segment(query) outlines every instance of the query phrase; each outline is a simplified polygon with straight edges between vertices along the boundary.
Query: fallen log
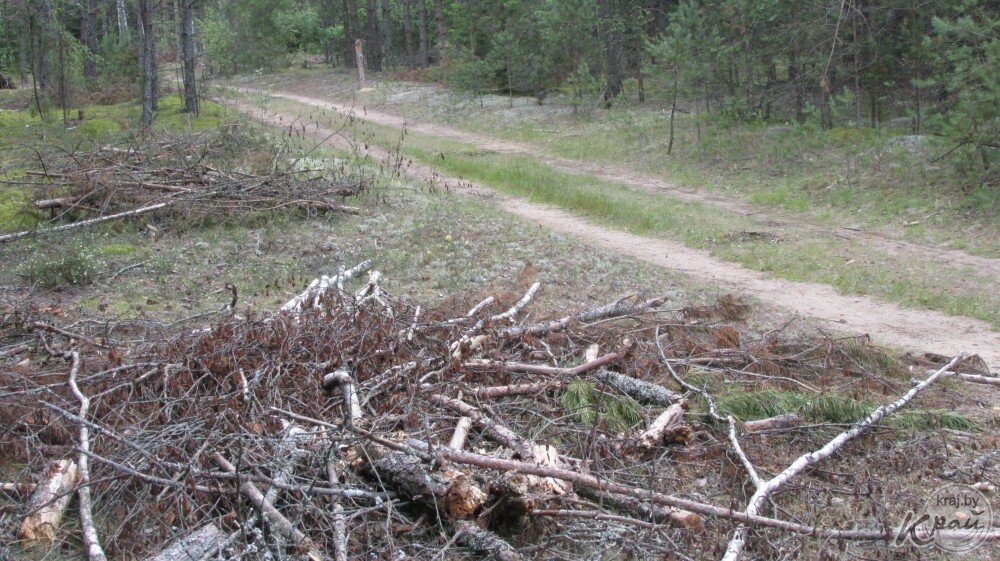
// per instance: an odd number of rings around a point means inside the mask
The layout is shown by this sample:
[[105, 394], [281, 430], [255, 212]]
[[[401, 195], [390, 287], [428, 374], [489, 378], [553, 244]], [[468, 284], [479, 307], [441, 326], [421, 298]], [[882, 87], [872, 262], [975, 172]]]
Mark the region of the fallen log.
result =
[[575, 324], [589, 323], [595, 321], [632, 315], [659, 307], [666, 299], [662, 297], [658, 297], [636, 304], [628, 304], [625, 298], [602, 307], [554, 320], [528, 325], [509, 327], [500, 332], [501, 336], [513, 338], [529, 335], [541, 335], [561, 331]]
[[51, 463], [47, 471], [41, 478], [28, 500], [26, 507], [28, 514], [23, 521], [17, 533], [18, 538], [28, 545], [39, 542], [50, 542], [54, 540], [63, 517], [78, 483], [77, 465], [73, 460], [63, 459]]
[[604, 369], [600, 369], [594, 376], [597, 381], [626, 395], [643, 404], [654, 404], [668, 407], [682, 400], [683, 396], [660, 385]]
[[384, 452], [374, 449], [373, 456], [380, 456], [370, 467], [380, 480], [387, 482], [397, 494], [408, 498], [424, 506], [429, 511], [443, 514], [446, 522], [458, 533], [457, 541], [478, 552], [491, 555], [499, 561], [515, 561], [520, 558], [513, 547], [489, 530], [478, 525], [471, 520], [479, 513], [487, 501], [489, 495], [475, 484], [469, 474], [450, 468], [430, 471], [418, 457], [398, 451]]
[[403, 496], [418, 502], [431, 509], [439, 509], [448, 520], [468, 519], [474, 516], [486, 502], [488, 495], [472, 481], [471, 477], [461, 471], [447, 468], [433, 471], [429, 470], [418, 457], [399, 452], [382, 452], [375, 450], [371, 455], [378, 458], [369, 466], [380, 480], [387, 482], [392, 490]]
[[428, 400], [433, 403], [444, 406], [470, 419], [481, 428], [492, 439], [502, 444], [513, 451], [518, 456], [527, 461], [533, 461], [535, 454], [534, 449], [535, 445], [517, 434], [504, 424], [493, 419], [474, 406], [468, 404], [463, 401], [438, 394], [430, 395]]
[[33, 493], [37, 487], [37, 485], [32, 483], [24, 483], [4, 482], [0, 484], [0, 491], [8, 494], [20, 497], [26, 497]]
[[482, 387], [474, 389], [472, 392], [474, 396], [480, 399], [487, 399], [519, 395], [532, 395], [557, 390], [567, 385], [569, 380], [556, 380], [554, 381], [537, 383], [521, 384], [502, 386]]
[[[615, 372], [602, 368], [596, 375], [597, 381], [644, 404], [653, 404], [667, 407], [682, 400], [683, 396], [660, 385]], [[585, 359], [588, 364], [598, 360], [599, 350], [598, 345], [594, 344], [589, 346], [585, 352]]]
[[[1000, 386], [1000, 377], [950, 371], [945, 373], [946, 376], [972, 383], [988, 385]], [[934, 371], [930, 370], [926, 373], [930, 375], [934, 374]]]
[[511, 545], [500, 538], [494, 533], [467, 520], [460, 520], [453, 523], [453, 527], [461, 533], [458, 541], [471, 549], [489, 553], [498, 561], [517, 561], [521, 558]]
[[338, 292], [343, 293], [344, 284], [358, 275], [369, 270], [371, 266], [371, 261], [366, 260], [352, 268], [341, 272], [334, 276], [322, 276], [312, 281], [304, 291], [287, 302], [280, 308], [281, 312], [299, 313], [309, 307], [314, 307], [323, 296], [332, 288], [336, 288]]
[[329, 392], [338, 387], [342, 389], [344, 397], [345, 416], [347, 421], [353, 424], [362, 419], [362, 412], [360, 402], [354, 381], [347, 369], [341, 368], [324, 376], [323, 383], [323, 388]]
[[42, 210], [54, 209], [74, 205], [79, 199], [75, 197], [59, 197], [61, 198], [43, 199], [34, 201], [34, 206], [39, 209]]
[[743, 426], [746, 431], [752, 432], [756, 432], [793, 426], [798, 424], [804, 419], [797, 413], [792, 412], [785, 414], [763, 419], [748, 421], [744, 422]]
[[569, 368], [511, 362], [484, 360], [468, 361], [463, 365], [467, 368], [474, 371], [482, 371], [503, 370], [509, 372], [515, 372], [561, 376], [578, 376], [600, 367], [622, 357], [617, 353], [610, 353], [601, 357], [596, 357], [578, 366]]
[[[540, 445], [517, 434], [507, 426], [486, 415], [480, 410], [460, 400], [436, 394], [429, 397], [429, 401], [449, 408], [461, 414], [480, 426], [491, 438], [514, 451], [515, 455], [527, 461], [532, 461], [543, 465], [560, 466], [558, 451], [554, 447], [546, 445]], [[570, 492], [571, 487], [564, 482], [555, 479], [530, 477], [529, 482], [535, 490], [542, 490], [546, 493], [563, 494]]]
[[[748, 513], [662, 493], [645, 488], [633, 487], [587, 474], [566, 469], [442, 448], [435, 448], [434, 452], [444, 459], [456, 463], [476, 466], [497, 471], [511, 471], [559, 479], [572, 483], [574, 487], [583, 486], [648, 501], [656, 505], [680, 508], [698, 514], [718, 517], [799, 534], [833, 539], [868, 540], [884, 541], [892, 538], [892, 532], [885, 530], [863, 529], [833, 529], [797, 523]], [[402, 450], [411, 449], [424, 454], [428, 453], [430, 447], [424, 442], [409, 438], [406, 443], [393, 443]], [[354, 431], [364, 435], [366, 431]]]
[[458, 422], [452, 437], [449, 443], [449, 448], [456, 450], [461, 450], [464, 448], [468, 434], [473, 422], [470, 417], [461, 417]]
[[529, 304], [540, 287], [540, 282], [534, 282], [519, 301], [504, 312], [477, 321], [460, 339], [453, 342], [449, 345], [449, 350], [454, 358], [460, 360], [484, 343], [489, 337], [477, 334], [489, 323], [500, 322], [513, 319], [521, 310]]
[[[334, 561], [348, 561], [347, 532], [347, 525], [343, 507], [338, 499], [334, 497], [333, 501], [334, 557]], [[339, 477], [334, 458], [328, 458], [326, 463], [327, 479], [331, 486], [336, 486], [339, 482]]]
[[[282, 489], [291, 477], [300, 453], [297, 440], [300, 436], [304, 436], [305, 431], [294, 425], [282, 420], [284, 425], [283, 435], [278, 445], [275, 456], [275, 460], [278, 464], [273, 477], [274, 484], [267, 490], [264, 496], [265, 503], [273, 507]], [[280, 535], [275, 537], [275, 546], [279, 551], [284, 549], [284, 540]]]

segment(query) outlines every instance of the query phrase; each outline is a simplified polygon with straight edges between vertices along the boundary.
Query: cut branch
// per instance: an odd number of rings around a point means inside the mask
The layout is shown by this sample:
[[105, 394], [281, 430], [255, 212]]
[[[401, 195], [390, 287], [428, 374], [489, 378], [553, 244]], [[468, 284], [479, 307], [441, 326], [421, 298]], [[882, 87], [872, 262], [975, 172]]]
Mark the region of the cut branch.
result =
[[[88, 454], [90, 450], [89, 428], [87, 423], [80, 423], [79, 428], [77, 445], [80, 451], [77, 461], [79, 485], [77, 492], [79, 503], [79, 521], [88, 559], [92, 561], [106, 561], [107, 557], [101, 545], [94, 523], [92, 505]], [[89, 413], [90, 399], [80, 391], [76, 381], [80, 366], [80, 354], [74, 350], [70, 355], [72, 363], [68, 379], [68, 384], [72, 392], [80, 404], [78, 416], [85, 421]]]
[[[302, 550], [313, 561], [322, 561], [324, 557], [311, 539], [298, 529], [279, 511], [273, 505], [266, 501], [265, 496], [250, 480], [240, 480], [239, 486], [241, 493], [259, 509], [267, 521], [296, 546]], [[237, 468], [219, 453], [215, 452], [212, 457], [215, 464], [227, 472], [237, 474]]]
[[[856, 423], [848, 430], [839, 434], [818, 450], [802, 455], [784, 470], [771, 479], [759, 483], [744, 512], [748, 515], [756, 516], [765, 502], [772, 494], [808, 468], [833, 455], [847, 443], [877, 424], [883, 419], [909, 403], [913, 399], [936, 381], [964, 357], [960, 354], [952, 359], [948, 364], [914, 387], [894, 402], [881, 406], [864, 419]], [[735, 531], [722, 558], [723, 561], [736, 561], [741, 555], [746, 544], [747, 530], [746, 525], [741, 525]]]

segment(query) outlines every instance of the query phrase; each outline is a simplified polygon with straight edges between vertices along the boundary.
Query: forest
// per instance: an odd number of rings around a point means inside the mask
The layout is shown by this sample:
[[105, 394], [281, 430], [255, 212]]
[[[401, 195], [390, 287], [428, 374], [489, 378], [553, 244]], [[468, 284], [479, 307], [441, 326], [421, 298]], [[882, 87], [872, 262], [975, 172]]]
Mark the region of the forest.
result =
[[815, 121], [826, 130], [837, 126], [876, 127], [891, 119], [907, 119], [915, 135], [925, 131], [949, 137], [956, 151], [988, 170], [997, 157], [1000, 46], [997, 41], [998, 11], [993, 3], [978, 0], [801, 2], [797, 1], [598, 1], [567, 0], [486, 2], [233, 0], [229, 1], [114, 1], [4, 0], [0, 47], [0, 75], [26, 85], [31, 74], [45, 102], [56, 103], [82, 89], [139, 86], [143, 76], [162, 74], [134, 62], [146, 49], [158, 53], [149, 60], [184, 61], [188, 111], [194, 109], [194, 72], [219, 75], [282, 67], [293, 57], [322, 53], [324, 63], [353, 67], [355, 40], [362, 39], [371, 71], [392, 71], [414, 79], [439, 81], [458, 89], [534, 96], [540, 102], [554, 92], [568, 92], [580, 105], [598, 98], [608, 107], [622, 94], [645, 98], [649, 75], [662, 78], [648, 87], [667, 90], [653, 94], [702, 102], [706, 112], [737, 121]]
[[977, 0], [0, 0], [0, 561], [472, 560], [968, 560], [1000, 558], [1000, 4]]

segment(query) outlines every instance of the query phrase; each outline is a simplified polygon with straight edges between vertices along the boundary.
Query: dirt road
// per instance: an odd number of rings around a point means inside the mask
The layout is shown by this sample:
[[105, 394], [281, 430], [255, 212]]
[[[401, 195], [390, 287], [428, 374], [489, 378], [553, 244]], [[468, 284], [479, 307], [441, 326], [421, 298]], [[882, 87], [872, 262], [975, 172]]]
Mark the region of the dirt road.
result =
[[[560, 209], [495, 192], [487, 186], [445, 176], [431, 168], [414, 162], [403, 171], [414, 178], [446, 183], [450, 189], [467, 194], [488, 197], [500, 208], [529, 222], [592, 243], [595, 247], [625, 255], [671, 270], [679, 271], [705, 282], [753, 297], [764, 303], [810, 318], [838, 332], [870, 334], [877, 343], [906, 350], [951, 355], [961, 352], [980, 354], [994, 372], [1000, 370], [1000, 335], [985, 322], [973, 319], [946, 315], [935, 311], [911, 309], [861, 296], [844, 296], [828, 285], [780, 280], [736, 264], [715, 259], [706, 251], [691, 248], [669, 239], [640, 236], [605, 227]], [[350, 113], [378, 124], [399, 127], [475, 143], [486, 149], [498, 150], [509, 143], [484, 139], [466, 132], [428, 124], [415, 124], [397, 116], [355, 109], [331, 101], [288, 94], [272, 93], [271, 95], [314, 106]], [[992, 268], [1000, 275], [1000, 261], [951, 251], [946, 259], [972, 266]], [[278, 112], [262, 112], [258, 109], [253, 111], [253, 116], [275, 124], [293, 122], [298, 115]], [[318, 125], [308, 131], [316, 138], [326, 138], [335, 132]], [[536, 156], [522, 146], [510, 145], [509, 151]], [[581, 165], [573, 161], [572, 172], [581, 173]], [[912, 245], [905, 242], [884, 240], [888, 242]], [[376, 157], [386, 157], [373, 149]]]
[[[565, 173], [591, 176], [646, 191], [667, 194], [682, 200], [701, 203], [740, 215], [751, 215], [747, 204], [730, 196], [698, 190], [684, 189], [665, 180], [622, 167], [603, 163], [599, 164], [547, 154], [528, 144], [495, 138], [486, 135], [437, 124], [415, 121], [409, 118], [364, 107], [357, 107], [324, 98], [272, 91], [270, 96], [307, 105], [335, 110], [343, 114], [354, 113], [359, 117], [374, 123], [471, 144], [481, 150], [529, 157]], [[918, 244], [881, 235], [875, 232], [844, 227], [835, 229], [835, 237], [857, 241], [863, 245], [890, 254], [905, 253], [915, 261], [938, 267], [959, 268], [966, 267], [1000, 279], [1000, 259], [978, 256], [959, 250]], [[796, 232], [830, 235], [831, 229], [827, 226], [811, 224], [798, 218], [793, 221], [768, 213], [767, 220], [769, 226], [783, 235], [794, 237]], [[243, 92], [264, 93], [254, 90], [239, 88]]]

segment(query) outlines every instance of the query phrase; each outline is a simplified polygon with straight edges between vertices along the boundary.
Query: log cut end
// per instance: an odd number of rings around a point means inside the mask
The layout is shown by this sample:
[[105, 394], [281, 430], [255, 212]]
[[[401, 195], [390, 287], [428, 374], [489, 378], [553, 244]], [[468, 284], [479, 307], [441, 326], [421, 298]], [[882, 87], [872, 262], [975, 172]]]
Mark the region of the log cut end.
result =
[[453, 482], [446, 493], [446, 502], [448, 515], [454, 519], [469, 519], [475, 516], [487, 501], [488, 495], [465, 474], [454, 475]]

